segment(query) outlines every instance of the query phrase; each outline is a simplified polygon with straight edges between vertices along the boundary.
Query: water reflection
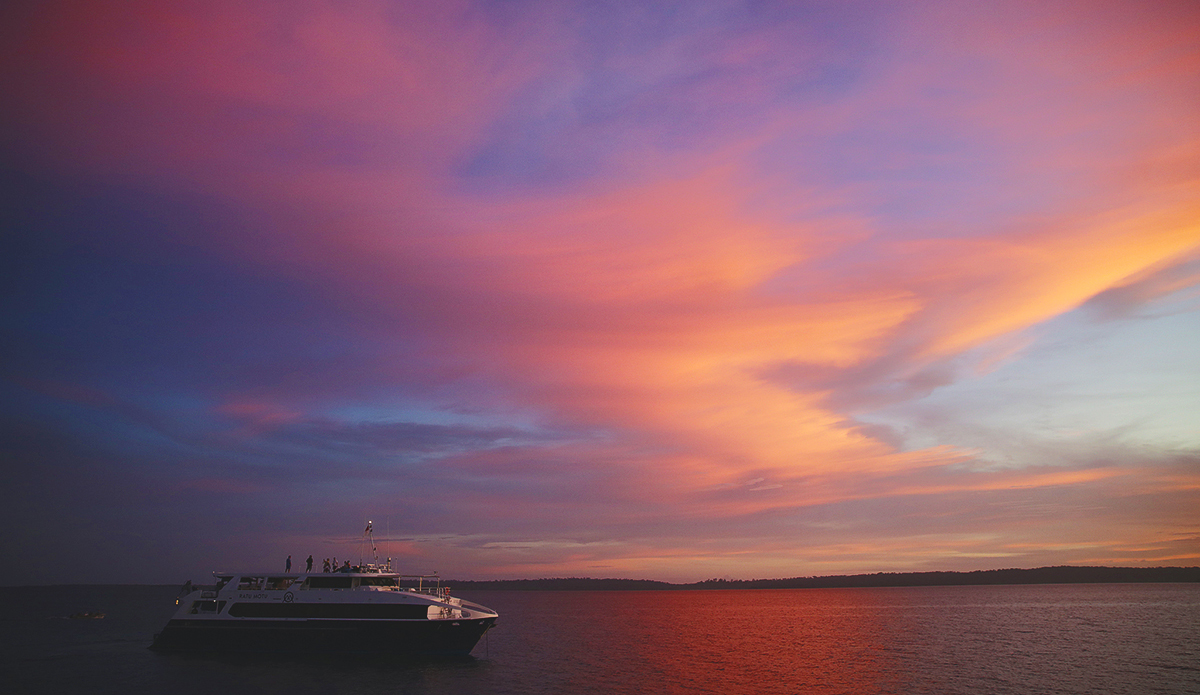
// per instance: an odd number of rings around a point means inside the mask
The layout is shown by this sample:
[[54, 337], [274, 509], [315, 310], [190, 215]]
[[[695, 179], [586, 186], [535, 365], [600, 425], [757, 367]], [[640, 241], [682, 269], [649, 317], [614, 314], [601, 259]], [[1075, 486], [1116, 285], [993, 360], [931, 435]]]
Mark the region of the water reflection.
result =
[[503, 626], [493, 632], [492, 655], [484, 670], [495, 692], [658, 693], [1010, 693], [1023, 695], [1066, 692], [1199, 693], [1195, 655], [1200, 652], [1200, 585], [1060, 585], [1055, 586], [663, 592], [489, 592], [484, 602], [501, 610]]
[[[162, 625], [174, 591], [143, 587], [16, 589], [18, 600], [0, 608], [0, 677], [7, 692], [114, 693], [144, 692], [253, 694], [276, 693], [508, 693], [526, 695], [606, 693], [856, 693], [996, 693], [1027, 695], [1071, 692], [1199, 694], [1200, 585], [1055, 586], [898, 588], [894, 589], [606, 592], [473, 592], [468, 598], [497, 608], [502, 618], [470, 657], [450, 659], [260, 654], [197, 656], [158, 654], [147, 649], [152, 633]], [[108, 618], [75, 622], [65, 617], [80, 606], [104, 609]]]
[[703, 692], [740, 693], [787, 692], [826, 693], [867, 692], [906, 692], [916, 685], [902, 663], [905, 651], [896, 649], [896, 634], [908, 631], [902, 613], [863, 607], [861, 590], [847, 594], [832, 590], [808, 591], [759, 591], [540, 593], [536, 604], [510, 607], [509, 615], [523, 616], [512, 631], [522, 634], [524, 645], [511, 645], [497, 632], [496, 652], [511, 660], [510, 648], [515, 647], [541, 671], [558, 671], [558, 685], [565, 692]]

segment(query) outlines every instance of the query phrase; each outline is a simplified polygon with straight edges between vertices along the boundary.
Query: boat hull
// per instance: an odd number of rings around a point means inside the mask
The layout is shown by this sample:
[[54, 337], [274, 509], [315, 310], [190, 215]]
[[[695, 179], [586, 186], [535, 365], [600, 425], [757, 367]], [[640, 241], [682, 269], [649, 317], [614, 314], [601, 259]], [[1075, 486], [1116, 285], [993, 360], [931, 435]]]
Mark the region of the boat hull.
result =
[[151, 649], [166, 652], [195, 652], [286, 653], [309, 652], [336, 654], [425, 655], [468, 655], [496, 620], [495, 616], [480, 618], [445, 620], [206, 620], [172, 619], [155, 639]]

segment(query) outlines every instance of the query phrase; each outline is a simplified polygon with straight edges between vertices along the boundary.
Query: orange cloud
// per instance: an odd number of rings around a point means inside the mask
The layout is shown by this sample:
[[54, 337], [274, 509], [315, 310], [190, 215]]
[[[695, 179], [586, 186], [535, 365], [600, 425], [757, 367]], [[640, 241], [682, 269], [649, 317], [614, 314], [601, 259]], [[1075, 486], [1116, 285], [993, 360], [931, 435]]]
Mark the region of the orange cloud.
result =
[[[489, 442], [422, 475], [478, 486], [460, 496], [514, 528], [535, 509], [547, 527], [569, 518], [577, 535], [599, 524], [646, 528], [672, 520], [777, 518], [821, 507], [912, 502], [1102, 486], [1109, 500], [1120, 482], [1155, 495], [1196, 490], [1191, 477], [1156, 479], [1133, 466], [967, 473], [955, 469], [986, 453], [941, 446], [912, 451], [854, 420], [882, 402], [904, 402], [953, 381], [971, 351], [1017, 360], [1027, 331], [1090, 301], [1135, 304], [1193, 287], [1200, 238], [1194, 96], [1200, 59], [1194, 45], [1195, 12], [1119, 5], [1089, 15], [1031, 6], [1004, 18], [977, 7], [894, 8], [894, 32], [844, 25], [872, 51], [817, 36], [802, 18], [730, 32], [718, 25], [633, 47], [605, 40], [588, 46], [586, 12], [571, 7], [502, 18], [470, 3], [345, 6], [318, 2], [274, 11], [225, 2], [198, 10], [145, 2], [106, 9], [55, 4], [3, 29], [4, 146], [31, 169], [54, 168], [93, 183], [192, 198], [202, 210], [246, 211], [236, 222], [213, 222], [181, 245], [238, 271], [291, 279], [338, 307], [336, 373], [251, 400], [231, 395], [217, 412], [251, 424], [244, 434], [257, 437], [337, 400], [415, 401], [448, 417], [492, 409], [500, 419], [516, 411], [562, 439], [526, 447]], [[631, 538], [622, 546], [558, 540], [530, 550], [492, 544], [496, 571], [664, 568], [758, 551], [761, 567], [782, 566], [799, 551], [784, 524], [747, 530], [759, 543], [706, 548], [702, 539]], [[934, 557], [1007, 557], [1019, 548], [982, 532], [909, 532], [894, 543], [876, 523], [871, 542], [833, 533], [811, 544], [805, 561], [863, 568], [881, 553], [915, 565]], [[593, 496], [567, 502], [551, 494], [582, 481]], [[357, 376], [358, 392], [333, 397], [329, 382]], [[1074, 549], [1096, 536], [1075, 528]]]

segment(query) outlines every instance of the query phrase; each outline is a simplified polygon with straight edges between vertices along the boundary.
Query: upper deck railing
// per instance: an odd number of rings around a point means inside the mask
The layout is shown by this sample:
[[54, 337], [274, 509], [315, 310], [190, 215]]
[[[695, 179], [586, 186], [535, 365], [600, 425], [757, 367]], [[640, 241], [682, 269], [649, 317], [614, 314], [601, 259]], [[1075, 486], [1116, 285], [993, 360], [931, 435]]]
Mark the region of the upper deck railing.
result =
[[235, 583], [235, 588], [244, 591], [273, 591], [322, 589], [414, 592], [444, 600], [451, 598], [449, 588], [441, 585], [441, 576], [434, 574], [403, 574], [384, 570], [374, 567], [353, 567], [348, 571], [309, 573], [304, 572], [282, 573], [239, 573], [213, 572], [216, 583], [209, 585], [193, 584], [189, 581], [180, 591], [180, 596], [199, 590], [204, 598], [213, 598], [230, 583]]

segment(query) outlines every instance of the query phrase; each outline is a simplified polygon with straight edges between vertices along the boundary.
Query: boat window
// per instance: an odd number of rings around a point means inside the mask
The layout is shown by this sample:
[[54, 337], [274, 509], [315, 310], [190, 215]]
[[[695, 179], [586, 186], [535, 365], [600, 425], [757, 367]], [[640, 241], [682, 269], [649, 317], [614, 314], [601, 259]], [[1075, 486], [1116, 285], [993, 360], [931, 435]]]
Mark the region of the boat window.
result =
[[199, 600], [193, 602], [190, 614], [214, 614], [219, 613], [224, 607], [227, 601], [205, 600]]
[[272, 577], [267, 579], [266, 588], [270, 590], [283, 590], [289, 588], [295, 580], [295, 578], [287, 577]]
[[430, 605], [422, 604], [399, 604], [377, 603], [369, 604], [347, 603], [284, 603], [280, 602], [264, 603], [236, 602], [230, 605], [228, 615], [235, 617], [260, 618], [288, 618], [374, 620], [429, 620]]
[[219, 577], [214, 589], [214, 591], [219, 592], [231, 579], [231, 577]]
[[398, 582], [396, 578], [392, 577], [362, 577], [360, 583], [363, 586], [371, 586], [394, 587], [398, 586]]
[[238, 587], [239, 590], [259, 590], [263, 589], [264, 577], [248, 577], [244, 576], [239, 578]]
[[318, 588], [335, 589], [348, 589], [352, 586], [351, 582], [353, 578], [345, 576], [309, 576], [305, 582], [305, 586], [316, 589]]

